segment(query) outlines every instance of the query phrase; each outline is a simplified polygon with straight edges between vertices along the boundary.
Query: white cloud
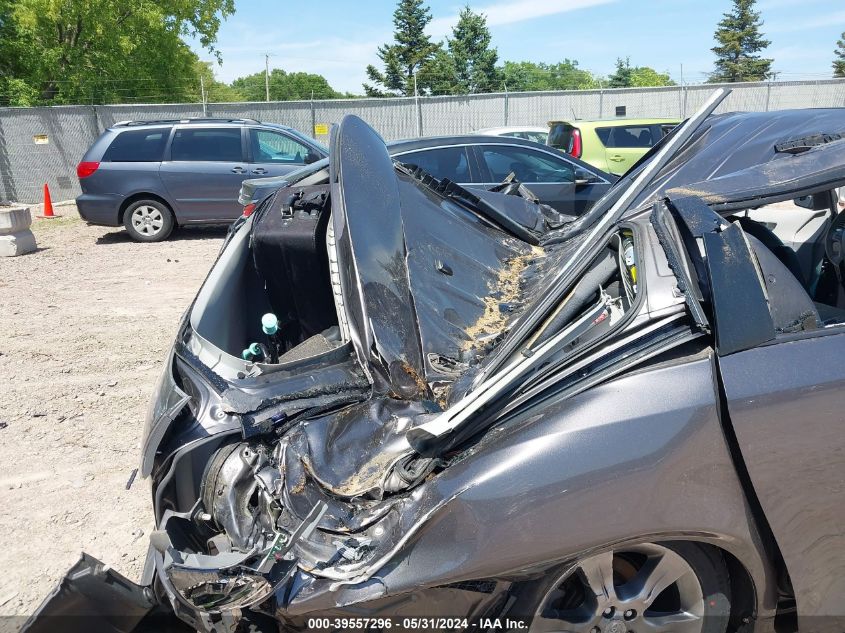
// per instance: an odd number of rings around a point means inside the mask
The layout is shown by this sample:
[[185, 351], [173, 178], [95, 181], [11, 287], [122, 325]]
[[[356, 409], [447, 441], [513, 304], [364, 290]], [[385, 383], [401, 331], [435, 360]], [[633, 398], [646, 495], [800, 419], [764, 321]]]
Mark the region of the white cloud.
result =
[[[488, 26], [505, 25], [514, 23], [611, 3], [618, 0], [517, 0], [510, 2], [503, 2], [489, 5], [485, 7], [472, 7], [473, 11], [486, 14]], [[426, 31], [435, 38], [442, 37], [449, 34], [453, 25], [457, 22], [458, 16], [454, 15], [449, 17], [433, 19]]]

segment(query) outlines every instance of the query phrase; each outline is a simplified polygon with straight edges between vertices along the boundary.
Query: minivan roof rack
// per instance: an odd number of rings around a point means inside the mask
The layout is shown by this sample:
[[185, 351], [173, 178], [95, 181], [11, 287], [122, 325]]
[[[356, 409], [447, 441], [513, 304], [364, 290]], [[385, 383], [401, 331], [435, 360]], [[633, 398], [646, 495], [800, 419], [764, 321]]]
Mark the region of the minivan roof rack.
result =
[[145, 125], [168, 124], [212, 123], [260, 123], [260, 121], [250, 118], [221, 118], [195, 117], [194, 118], [174, 119], [138, 120], [128, 120], [115, 123], [111, 127], [124, 127]]

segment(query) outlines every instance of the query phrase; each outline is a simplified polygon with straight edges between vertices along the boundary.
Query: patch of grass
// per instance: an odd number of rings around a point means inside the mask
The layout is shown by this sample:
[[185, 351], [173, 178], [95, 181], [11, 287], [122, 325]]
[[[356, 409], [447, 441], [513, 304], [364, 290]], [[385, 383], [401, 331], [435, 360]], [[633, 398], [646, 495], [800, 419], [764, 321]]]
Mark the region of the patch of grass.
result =
[[45, 219], [33, 218], [33, 222], [31, 227], [34, 233], [36, 233], [73, 226], [81, 225], [84, 222], [77, 216], [60, 216], [52, 219]]

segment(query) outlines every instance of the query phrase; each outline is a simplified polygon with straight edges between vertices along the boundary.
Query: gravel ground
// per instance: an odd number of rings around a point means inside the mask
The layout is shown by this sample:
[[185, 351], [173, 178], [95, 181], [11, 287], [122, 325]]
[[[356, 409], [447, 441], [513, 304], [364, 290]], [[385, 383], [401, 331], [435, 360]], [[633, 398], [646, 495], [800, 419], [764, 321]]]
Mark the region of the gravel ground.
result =
[[5, 537], [0, 553], [0, 616], [29, 615], [84, 550], [110, 564], [132, 580], [140, 576], [152, 524], [148, 482], [137, 478], [129, 491], [125, 485], [139, 461], [139, 445], [146, 406], [179, 319], [204, 278], [221, 245], [226, 228], [216, 227], [179, 230], [170, 240], [159, 244], [134, 244], [123, 230], [86, 226], [71, 207], [59, 207], [60, 219], [35, 221], [33, 227], [40, 250], [18, 258], [0, 258], [0, 509], [0, 533]]

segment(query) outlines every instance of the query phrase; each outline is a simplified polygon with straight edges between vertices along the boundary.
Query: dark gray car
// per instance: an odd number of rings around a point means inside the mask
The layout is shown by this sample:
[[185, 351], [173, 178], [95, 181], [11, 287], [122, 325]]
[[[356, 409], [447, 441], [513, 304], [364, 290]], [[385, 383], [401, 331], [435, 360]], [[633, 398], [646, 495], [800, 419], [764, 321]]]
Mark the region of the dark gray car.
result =
[[124, 225], [131, 236], [138, 241], [158, 241], [166, 239], [175, 226], [180, 225], [230, 222], [242, 213], [236, 198], [243, 179], [258, 176], [280, 176], [326, 157], [327, 151], [315, 141], [288, 127], [244, 119], [187, 119], [176, 121], [143, 121], [119, 123], [106, 130], [86, 153], [77, 170], [83, 194], [75, 200], [81, 217], [89, 223], [110, 226]]
[[[389, 142], [387, 146], [390, 154], [396, 161], [417, 166], [438, 179], [447, 179], [469, 189], [490, 189], [499, 185], [511, 174], [542, 202], [565, 214], [575, 216], [582, 214], [604, 195], [617, 178], [553, 148], [529, 140], [507, 137], [463, 136], [435, 137]], [[290, 178], [283, 177], [245, 180], [238, 198], [248, 214], [264, 199], [284, 185], [312, 179], [313, 174], [329, 165], [324, 161], [290, 174]]]
[[[607, 633], [765, 631], [784, 630], [841, 631], [845, 614], [845, 432], [845, 288], [842, 283], [845, 221], [829, 191], [845, 183], [845, 110], [710, 115], [726, 94], [720, 90], [687, 122], [675, 130], [588, 212], [563, 225], [516, 190], [512, 195], [475, 191], [393, 163], [380, 137], [357, 117], [346, 117], [333, 137], [330, 171], [322, 182], [289, 188], [270, 199], [234, 230], [182, 323], [152, 404], [144, 433], [141, 474], [151, 478], [156, 526], [142, 588], [86, 556], [30, 624], [29, 631], [89, 630], [92, 620], [68, 615], [104, 614], [112, 631], [143, 631], [148, 615], [166, 609], [195, 630], [521, 630]], [[798, 249], [814, 253], [807, 277], [768, 221], [752, 219], [759, 209], [811, 212], [821, 221]]]

